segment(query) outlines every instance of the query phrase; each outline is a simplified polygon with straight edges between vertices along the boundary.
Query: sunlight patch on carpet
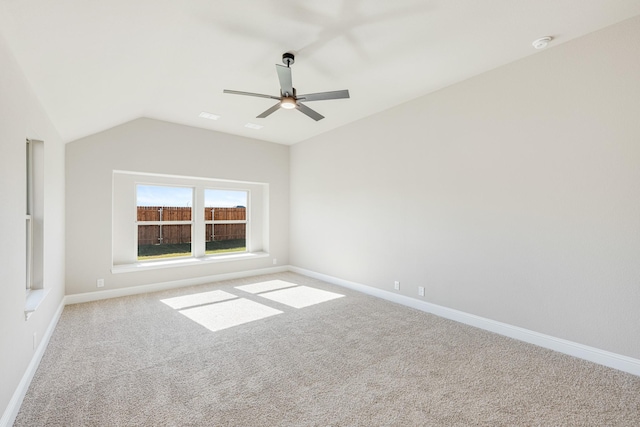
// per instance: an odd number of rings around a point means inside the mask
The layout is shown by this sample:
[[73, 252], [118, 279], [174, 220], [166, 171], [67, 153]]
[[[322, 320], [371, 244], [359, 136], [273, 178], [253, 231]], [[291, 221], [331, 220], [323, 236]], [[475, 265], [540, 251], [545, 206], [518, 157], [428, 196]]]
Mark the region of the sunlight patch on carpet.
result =
[[344, 297], [344, 295], [305, 286], [299, 286], [291, 288], [278, 290], [259, 295], [262, 297], [294, 308], [302, 308], [339, 298]]
[[252, 294], [256, 294], [275, 290], [297, 286], [297, 284], [281, 280], [269, 280], [271, 281], [260, 282], [258, 283], [240, 286], [235, 287], [235, 288]]
[[219, 290], [205, 292], [164, 299], [160, 301], [174, 309], [178, 310], [189, 307], [192, 307], [220, 302], [227, 300], [238, 298], [237, 296], [230, 293]]
[[213, 332], [244, 324], [283, 313], [282, 311], [242, 298], [181, 310], [179, 312], [195, 322], [203, 326]]

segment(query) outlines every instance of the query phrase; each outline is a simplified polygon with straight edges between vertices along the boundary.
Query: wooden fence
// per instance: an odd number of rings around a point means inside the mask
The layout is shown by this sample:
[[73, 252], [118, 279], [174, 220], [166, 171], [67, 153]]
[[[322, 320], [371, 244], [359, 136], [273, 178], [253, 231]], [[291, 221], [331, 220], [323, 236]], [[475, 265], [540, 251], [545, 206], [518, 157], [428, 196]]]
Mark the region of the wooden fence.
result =
[[[161, 224], [163, 225], [138, 225], [138, 245], [191, 243], [191, 225]], [[137, 206], [137, 221], [190, 221], [192, 217], [192, 207]], [[215, 241], [241, 239], [246, 239], [246, 224], [206, 224], [206, 242]], [[206, 207], [205, 212], [205, 221], [246, 220], [246, 208], [239, 207], [233, 208], [216, 208]]]

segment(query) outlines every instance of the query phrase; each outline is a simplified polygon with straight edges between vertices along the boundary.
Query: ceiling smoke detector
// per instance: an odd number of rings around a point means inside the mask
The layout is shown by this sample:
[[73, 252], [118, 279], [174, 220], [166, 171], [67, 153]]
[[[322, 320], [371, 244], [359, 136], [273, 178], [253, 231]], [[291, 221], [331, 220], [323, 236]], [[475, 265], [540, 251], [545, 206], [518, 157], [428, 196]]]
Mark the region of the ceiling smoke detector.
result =
[[553, 38], [549, 36], [545, 36], [545, 37], [540, 38], [532, 42], [533, 47], [536, 49], [544, 49]]

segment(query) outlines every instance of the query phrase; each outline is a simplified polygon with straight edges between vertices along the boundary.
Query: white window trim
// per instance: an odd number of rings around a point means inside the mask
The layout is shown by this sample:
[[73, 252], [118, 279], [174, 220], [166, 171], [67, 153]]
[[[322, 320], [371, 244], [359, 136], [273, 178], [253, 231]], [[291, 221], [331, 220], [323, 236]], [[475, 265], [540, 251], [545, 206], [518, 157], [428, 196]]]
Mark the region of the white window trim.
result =
[[[191, 177], [113, 170], [113, 190], [112, 265], [111, 272], [117, 273], [208, 264], [268, 257], [268, 184], [256, 182], [226, 180], [198, 177]], [[137, 184], [167, 186], [180, 186], [194, 188], [192, 218], [192, 252], [190, 256], [153, 260], [137, 261], [137, 215], [133, 217], [135, 221], [126, 220], [126, 213], [131, 212], [127, 206], [136, 211], [137, 205], [135, 190]], [[204, 220], [204, 190], [230, 190], [247, 192], [247, 220]], [[207, 223], [246, 223], [246, 251], [242, 252], [215, 254], [205, 254], [205, 232]], [[122, 245], [117, 239], [132, 225], [134, 232], [130, 234], [129, 244]], [[130, 196], [117, 194], [129, 185], [133, 186]], [[198, 239], [203, 245], [197, 244]]]
[[34, 193], [33, 184], [34, 179], [33, 174], [33, 143], [28, 138], [26, 141], [26, 230], [26, 284], [25, 282], [27, 293], [32, 289], [32, 279], [33, 275], [32, 271], [33, 267], [33, 221], [32, 216]]
[[28, 320], [41, 304], [49, 292], [44, 286], [42, 274], [43, 265], [42, 264], [43, 237], [42, 225], [44, 213], [44, 145], [43, 141], [32, 139], [26, 139], [26, 188], [25, 211], [25, 241], [26, 245], [25, 258], [25, 303], [24, 312], [25, 320]]
[[195, 266], [209, 264], [222, 263], [236, 261], [242, 261], [268, 257], [271, 255], [266, 252], [241, 252], [232, 254], [210, 255], [200, 258], [190, 257], [179, 257], [163, 260], [152, 260], [137, 263], [116, 265], [112, 266], [111, 271], [113, 274], [134, 272], [139, 271], [145, 271], [167, 268]]

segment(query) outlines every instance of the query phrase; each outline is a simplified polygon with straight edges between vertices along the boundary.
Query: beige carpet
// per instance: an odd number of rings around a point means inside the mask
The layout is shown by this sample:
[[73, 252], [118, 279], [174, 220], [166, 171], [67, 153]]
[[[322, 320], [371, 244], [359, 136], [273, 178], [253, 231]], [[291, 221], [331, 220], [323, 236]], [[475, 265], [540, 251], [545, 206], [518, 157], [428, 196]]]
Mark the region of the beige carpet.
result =
[[291, 273], [282, 273], [66, 307], [17, 417], [16, 426], [376, 426], [562, 426], [640, 426], [640, 377], [630, 375]]

